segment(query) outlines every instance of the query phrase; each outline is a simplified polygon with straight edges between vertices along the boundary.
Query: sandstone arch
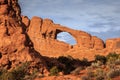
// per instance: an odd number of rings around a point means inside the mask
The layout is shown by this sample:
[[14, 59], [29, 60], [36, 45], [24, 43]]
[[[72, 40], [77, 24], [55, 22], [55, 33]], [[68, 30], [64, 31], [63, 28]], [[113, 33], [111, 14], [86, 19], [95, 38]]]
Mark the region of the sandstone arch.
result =
[[[54, 57], [56, 56], [65, 55], [65, 53], [72, 49], [77, 48], [79, 48], [79, 50], [83, 50], [96, 49], [102, 49], [104, 48], [104, 44], [102, 40], [96, 37], [91, 36], [90, 34], [83, 31], [71, 29], [61, 25], [53, 23], [53, 21], [49, 19], [44, 19], [37, 17], [33, 17], [30, 22], [30, 24], [28, 30], [28, 34], [30, 38], [34, 45], [34, 48], [43, 55], [46, 56], [50, 56]], [[61, 32], [67, 32], [75, 38], [77, 44], [73, 46], [70, 45], [66, 43], [58, 41], [57, 39], [56, 41], [57, 34]]]

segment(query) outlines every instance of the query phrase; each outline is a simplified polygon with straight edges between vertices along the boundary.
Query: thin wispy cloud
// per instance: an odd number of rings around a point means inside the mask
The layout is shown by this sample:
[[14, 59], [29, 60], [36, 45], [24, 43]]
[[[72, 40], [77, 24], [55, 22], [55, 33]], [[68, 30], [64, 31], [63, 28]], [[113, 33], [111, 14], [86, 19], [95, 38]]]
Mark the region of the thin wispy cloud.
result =
[[[56, 23], [63, 24], [61, 25], [67, 26], [74, 29], [83, 30], [91, 33], [92, 34], [97, 36], [103, 39], [115, 37], [120, 37], [120, 35], [118, 34], [120, 31], [120, 0], [31, 0], [19, 0], [19, 2], [22, 8], [22, 13], [23, 15], [27, 15], [30, 19], [33, 16], [38, 16], [44, 18], [49, 18], [53, 20]], [[113, 33], [114, 31], [116, 34]]]
[[67, 43], [72, 44], [72, 45], [76, 44], [76, 42], [75, 38], [70, 35], [70, 34], [66, 32], [61, 32], [63, 33], [59, 33], [57, 36], [57, 40], [66, 42]]

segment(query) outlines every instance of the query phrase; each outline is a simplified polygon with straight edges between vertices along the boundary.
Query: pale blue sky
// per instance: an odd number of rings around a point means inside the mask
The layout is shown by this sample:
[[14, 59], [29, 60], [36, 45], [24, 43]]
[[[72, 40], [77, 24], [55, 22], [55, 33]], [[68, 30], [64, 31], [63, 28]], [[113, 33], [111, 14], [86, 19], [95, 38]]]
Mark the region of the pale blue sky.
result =
[[[104, 40], [108, 39], [106, 38], [111, 38], [120, 37], [120, 0], [19, 0], [19, 2], [21, 6], [22, 10], [22, 14], [25, 15], [26, 15], [30, 18], [32, 18], [34, 16], [38, 16], [44, 18], [49, 18], [53, 20], [54, 22], [71, 28], [79, 30], [83, 30], [101, 38]], [[64, 39], [63, 37], [62, 39]]]

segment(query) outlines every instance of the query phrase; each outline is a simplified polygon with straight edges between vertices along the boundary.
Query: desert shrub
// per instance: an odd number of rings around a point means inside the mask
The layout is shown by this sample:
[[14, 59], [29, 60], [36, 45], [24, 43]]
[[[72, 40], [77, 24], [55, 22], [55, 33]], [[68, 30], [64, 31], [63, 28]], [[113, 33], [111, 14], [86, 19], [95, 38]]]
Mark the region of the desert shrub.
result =
[[90, 64], [87, 58], [83, 58], [81, 61], [82, 66], [89, 66]]
[[88, 71], [87, 74], [87, 76], [91, 78], [94, 77], [94, 72], [90, 71]]
[[92, 68], [99, 68], [103, 63], [99, 61], [95, 62], [94, 61], [91, 65]]
[[93, 67], [92, 69], [92, 67], [88, 67], [86, 68], [87, 72], [87, 76], [90, 78], [94, 77]]
[[91, 79], [87, 76], [83, 76], [82, 75], [81, 80], [89, 80]]
[[69, 55], [65, 58], [67, 58], [71, 60], [73, 60], [73, 57]]
[[76, 75], [78, 75], [79, 74], [82, 69], [83, 71], [83, 67], [77, 67], [76, 69], [69, 73]]
[[106, 56], [107, 60], [107, 64], [115, 64], [116, 60], [119, 59], [119, 54], [114, 53], [110, 53]]
[[51, 68], [50, 71], [50, 76], [57, 76], [59, 72], [58, 68], [55, 66]]
[[71, 62], [71, 57], [60, 56], [58, 59], [59, 62], [66, 64], [70, 62]]
[[68, 57], [60, 56], [58, 59], [59, 62], [65, 65], [65, 69], [61, 71], [64, 71], [64, 74], [68, 74], [75, 69], [73, 63], [73, 58], [69, 57], [71, 56]]
[[105, 56], [99, 55], [95, 55], [95, 60], [96, 62], [99, 61], [103, 63], [104, 64], [105, 64], [107, 60]]
[[[8, 80], [8, 78], [11, 78], [11, 79], [15, 80], [13, 77], [15, 76], [11, 76], [11, 74], [8, 73], [7, 70], [6, 71], [2, 71], [0, 72], [0, 80]], [[11, 77], [10, 76], [11, 76]]]
[[115, 65], [120, 65], [120, 59], [118, 59], [115, 61]]
[[0, 75], [0, 80], [23, 80], [24, 74], [24, 73], [20, 71], [13, 70], [11, 71], [6, 71], [2, 72], [1, 77]]
[[39, 76], [38, 75], [38, 70], [36, 69], [34, 69], [32, 73], [28, 75], [25, 75], [24, 80], [33, 80], [37, 77], [43, 77], [43, 75]]
[[16, 68], [9, 71], [5, 70], [2, 70], [0, 74], [0, 80], [23, 80], [26, 74], [27, 69], [26, 71], [28, 64], [28, 62], [24, 62], [26, 63], [21, 64], [21, 66], [16, 67]]
[[5, 72], [7, 73], [3, 73], [0, 77], [1, 80], [16, 80], [16, 78], [13, 73], [9, 72]]
[[95, 80], [105, 80], [104, 77], [105, 76], [98, 75]]
[[109, 53], [106, 57], [108, 61], [110, 58], [118, 59], [119, 58], [119, 54], [113, 53]]
[[96, 70], [96, 73], [95, 80], [105, 80], [106, 74], [103, 69], [100, 68]]
[[120, 68], [115, 68], [117, 69], [113, 69], [108, 72], [107, 75], [108, 78], [113, 78], [119, 76], [120, 76]]

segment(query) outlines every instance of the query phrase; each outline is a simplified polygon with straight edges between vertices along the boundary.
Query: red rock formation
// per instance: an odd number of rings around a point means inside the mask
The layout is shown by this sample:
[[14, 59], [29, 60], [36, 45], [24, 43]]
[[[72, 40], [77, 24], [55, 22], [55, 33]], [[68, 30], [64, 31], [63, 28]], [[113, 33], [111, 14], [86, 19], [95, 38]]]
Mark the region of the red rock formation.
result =
[[106, 49], [110, 52], [115, 52], [120, 53], [120, 38], [112, 38], [114, 39], [110, 39], [106, 40]]
[[[69, 55], [74, 56], [68, 53], [66, 52], [68, 52], [74, 49], [74, 50], [78, 49], [82, 50], [86, 50], [87, 48], [87, 50], [91, 49], [100, 50], [104, 48], [104, 44], [102, 40], [96, 37], [94, 37], [87, 33], [83, 31], [78, 30], [74, 30], [60, 25], [58, 24], [53, 23], [53, 21], [49, 19], [44, 19], [37, 17], [33, 17], [31, 20], [30, 26], [29, 26], [28, 30], [28, 34], [34, 45], [34, 48], [43, 55], [46, 56], [53, 57], [57, 56], [56, 57], [65, 55]], [[75, 39], [77, 43], [76, 45], [70, 45], [66, 43], [59, 41], [56, 39], [58, 33], [60, 33], [61, 32], [67, 32], [72, 35]], [[77, 53], [73, 55], [79, 54]]]
[[110, 39], [106, 40], [106, 48], [109, 49], [119, 49], [120, 47], [120, 38], [113, 38], [115, 39]]
[[[65, 56], [69, 55], [75, 58], [80, 58], [80, 59], [84, 57], [92, 60], [96, 54], [107, 55], [109, 53], [114, 51], [120, 53], [119, 44], [120, 39], [114, 40], [109, 40], [106, 42], [106, 46], [107, 46], [105, 49], [105, 45], [103, 41], [103, 40], [95, 36], [91, 36], [91, 35], [83, 31], [78, 30], [74, 30], [58, 24], [55, 24], [52, 20], [48, 19], [44, 19], [37, 17], [33, 17], [31, 20], [30, 24], [28, 28], [28, 34], [30, 38], [33, 43], [35, 49], [43, 55], [46, 56], [52, 57]], [[75, 45], [71, 45], [61, 41], [59, 41], [56, 39], [57, 35], [61, 32], [67, 32], [72, 35], [75, 39], [77, 43]], [[109, 45], [112, 47], [110, 48], [114, 48], [114, 46], [116, 46], [115, 49], [113, 50], [109, 48]], [[114, 43], [109, 43], [112, 41]]]
[[[18, 2], [18, 0], [0, 0], [0, 67], [3, 67], [7, 69], [10, 69], [14, 67], [19, 65], [21, 63], [29, 61], [35, 64], [37, 64], [38, 64], [39, 68], [41, 71], [46, 67], [41, 55], [36, 51], [34, 49], [32, 45], [29, 44], [31, 43], [27, 35], [23, 29], [24, 27], [21, 25], [23, 24], [22, 21], [24, 21], [24, 26], [29, 26], [26, 24], [29, 24], [29, 19], [28, 21], [25, 17], [21, 18], [21, 12]], [[35, 66], [37, 65], [33, 65]], [[22, 19], [24, 20], [21, 20]]]
[[30, 21], [28, 17], [26, 16], [22, 16], [22, 22], [24, 27], [28, 27], [30, 25]]

